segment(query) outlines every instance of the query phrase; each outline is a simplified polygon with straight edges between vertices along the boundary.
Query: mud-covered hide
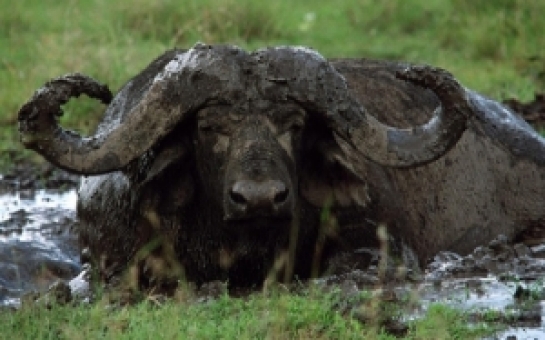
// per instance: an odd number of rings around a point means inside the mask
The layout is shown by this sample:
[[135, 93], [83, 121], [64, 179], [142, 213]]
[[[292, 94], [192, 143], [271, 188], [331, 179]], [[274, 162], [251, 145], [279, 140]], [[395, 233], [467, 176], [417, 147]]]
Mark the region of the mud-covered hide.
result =
[[[255, 287], [271, 280], [287, 281], [327, 273], [335, 259], [350, 258], [353, 263], [342, 263], [347, 269], [369, 264], [363, 248], [385, 246], [376, 236], [376, 226], [385, 225], [395, 244], [410, 246], [423, 264], [441, 249], [464, 254], [504, 233], [510, 241], [519, 238], [528, 230], [545, 224], [545, 142], [532, 128], [505, 107], [461, 86], [449, 72], [431, 67], [362, 59], [326, 59], [311, 49], [296, 47], [265, 48], [251, 53], [229, 45], [214, 46], [198, 44], [190, 50], [168, 50], [127, 83], [112, 100], [90, 144], [80, 136], [46, 138], [54, 120], [45, 112], [32, 111], [43, 102], [39, 90], [20, 115], [21, 132], [37, 151], [50, 158], [71, 145], [81, 146], [74, 159], [70, 153], [61, 155], [63, 166], [92, 176], [84, 177], [79, 191], [78, 214], [81, 221], [80, 246], [101, 280], [109, 283], [125, 277], [134, 288], [173, 287], [182, 279], [200, 284], [214, 280], [227, 281], [230, 287]], [[100, 162], [110, 152], [116, 155], [116, 162]], [[96, 154], [88, 162], [86, 151]]]
[[[483, 97], [475, 92], [468, 91], [477, 113], [460, 140], [452, 150], [436, 161], [420, 167], [407, 169], [396, 169], [381, 167], [380, 178], [376, 177], [376, 167], [370, 163], [351, 161], [358, 166], [357, 172], [365, 177], [369, 190], [375, 194], [374, 201], [384, 215], [376, 219], [387, 221], [392, 233], [404, 236], [424, 262], [440, 250], [449, 250], [464, 254], [471, 252], [477, 246], [485, 244], [499, 234], [507, 235], [510, 240], [517, 239], [525, 230], [545, 227], [545, 167], [542, 163], [543, 140], [532, 127], [515, 114], [499, 104]], [[428, 120], [432, 112], [428, 108], [437, 100], [430, 91], [415, 89], [408, 83], [401, 84], [395, 76], [395, 71], [407, 66], [400, 63], [364, 60], [334, 60], [333, 65], [347, 78], [350, 88], [361, 103], [381, 121], [396, 126], [412, 126]]]

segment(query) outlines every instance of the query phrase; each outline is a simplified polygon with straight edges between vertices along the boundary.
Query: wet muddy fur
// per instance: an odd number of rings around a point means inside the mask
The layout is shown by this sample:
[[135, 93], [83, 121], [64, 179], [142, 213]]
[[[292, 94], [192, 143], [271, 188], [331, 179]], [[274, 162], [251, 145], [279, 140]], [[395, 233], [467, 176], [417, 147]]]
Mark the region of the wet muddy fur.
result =
[[81, 221], [80, 246], [90, 251], [91, 259], [105, 282], [133, 267], [138, 281], [152, 284], [181, 276], [198, 283], [225, 279], [235, 286], [261, 285], [268, 277], [283, 280], [327, 272], [334, 256], [376, 244], [375, 227], [384, 223], [394, 238], [411, 246], [423, 264], [441, 249], [466, 253], [502, 234], [513, 240], [528, 228], [545, 224], [545, 142], [531, 127], [504, 106], [462, 87], [449, 72], [431, 67], [362, 59], [337, 59], [329, 61], [310, 49], [293, 47], [269, 48], [250, 53], [233, 46], [197, 45], [188, 51], [174, 50], [164, 53], [125, 85], [111, 101], [95, 135], [85, 139], [58, 126], [56, 117], [69, 97], [84, 93], [108, 103], [108, 90], [93, 79], [80, 75], [68, 75], [48, 83], [20, 109], [19, 125], [23, 143], [63, 169], [92, 176], [83, 179], [79, 192], [78, 215]]

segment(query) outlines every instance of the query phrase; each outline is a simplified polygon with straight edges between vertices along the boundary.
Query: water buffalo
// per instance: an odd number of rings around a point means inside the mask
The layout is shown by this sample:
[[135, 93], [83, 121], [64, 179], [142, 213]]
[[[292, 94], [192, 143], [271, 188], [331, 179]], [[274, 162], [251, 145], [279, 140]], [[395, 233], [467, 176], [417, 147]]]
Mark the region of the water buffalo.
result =
[[[500, 104], [463, 87], [446, 71], [430, 67], [361, 59], [326, 59], [310, 49], [295, 47], [266, 48], [249, 53], [233, 46], [212, 46], [199, 44], [188, 50], [168, 50], [127, 83], [113, 99], [107, 87], [84, 75], [71, 74], [49, 81], [19, 111], [19, 127], [22, 143], [64, 170], [84, 175], [79, 191], [78, 214], [81, 221], [80, 244], [106, 282], [126, 270], [144, 286], [158, 277], [175, 278], [181, 275], [196, 283], [227, 279], [232, 286], [260, 285], [274, 267], [287, 279], [295, 275], [306, 278], [340, 252], [352, 252], [376, 241], [375, 226], [383, 222], [391, 233], [411, 246], [423, 263], [441, 249], [465, 253], [503, 233], [513, 240], [528, 230], [545, 225], [545, 142], [528, 124]], [[58, 125], [60, 106], [81, 93], [110, 104], [94, 136], [85, 138]]]

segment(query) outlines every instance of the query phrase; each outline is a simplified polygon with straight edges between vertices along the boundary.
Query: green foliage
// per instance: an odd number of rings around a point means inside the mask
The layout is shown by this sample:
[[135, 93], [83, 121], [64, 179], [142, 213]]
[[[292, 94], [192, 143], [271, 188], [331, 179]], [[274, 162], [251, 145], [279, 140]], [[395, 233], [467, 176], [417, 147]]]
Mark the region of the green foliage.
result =
[[362, 331], [362, 326], [356, 321], [343, 317], [331, 307], [335, 300], [326, 295], [320, 298], [281, 294], [256, 295], [246, 299], [233, 299], [226, 296], [204, 303], [178, 303], [172, 300], [158, 307], [150, 301], [141, 303], [136, 306], [111, 309], [100, 303], [90, 306], [80, 306], [74, 307], [56, 306], [52, 310], [36, 307], [21, 310], [15, 313], [0, 314], [0, 324], [2, 328], [2, 334], [9, 334], [11, 339], [18, 338], [44, 339], [50, 338], [85, 339], [95, 338], [136, 339], [171, 339], [175, 338], [208, 339], [224, 338], [228, 339], [281, 338], [337, 338], [356, 339]]
[[[340, 313], [339, 306], [346, 302], [338, 291], [328, 293], [306, 290], [303, 294], [289, 294], [277, 292], [265, 294], [254, 294], [246, 298], [231, 298], [225, 295], [213, 300], [193, 302], [171, 300], [160, 305], [152, 298], [133, 306], [112, 307], [100, 302], [90, 305], [44, 307], [34, 306], [11, 313], [0, 313], [0, 339], [152, 339], [322, 339], [398, 339], [393, 335], [388, 334], [380, 324], [371, 322], [362, 323], [350, 317], [350, 313]], [[495, 330], [483, 324], [468, 326], [466, 315], [453, 309], [440, 305], [432, 305], [425, 317], [410, 324], [406, 339], [471, 339], [490, 334]], [[365, 292], [356, 301], [362, 303], [362, 308], [372, 308], [374, 298]]]
[[249, 41], [273, 41], [281, 38], [282, 34], [273, 14], [277, 5], [273, 2], [265, 3], [248, 0], [241, 1], [225, 0], [220, 2], [206, 1], [191, 1], [183, 2], [172, 0], [166, 0], [157, 2], [139, 1], [120, 3], [118, 10], [124, 14], [121, 18], [125, 30], [137, 35], [141, 38], [164, 42], [171, 46], [187, 46], [187, 42], [201, 40], [211, 43], [225, 43], [244, 44]]

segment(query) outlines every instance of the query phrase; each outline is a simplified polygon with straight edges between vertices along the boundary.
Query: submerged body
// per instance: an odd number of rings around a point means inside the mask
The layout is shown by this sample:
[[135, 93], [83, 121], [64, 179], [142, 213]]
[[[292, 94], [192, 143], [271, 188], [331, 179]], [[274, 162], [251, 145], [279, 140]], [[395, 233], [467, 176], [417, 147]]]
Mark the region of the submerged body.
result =
[[[502, 233], [513, 241], [530, 228], [545, 227], [545, 170], [543, 140], [535, 130], [517, 115], [504, 106], [466, 88], [469, 101], [474, 109], [474, 115], [470, 120], [467, 129], [453, 148], [436, 161], [417, 167], [404, 169], [385, 167], [379, 167], [380, 178], [370, 177], [366, 182], [374, 189], [378, 206], [386, 207], [385, 216], [377, 219], [386, 221], [407, 238], [408, 243], [415, 249], [422, 260], [429, 259], [440, 250], [450, 250], [464, 255]], [[405, 66], [392, 62], [361, 60], [339, 60], [332, 63], [345, 76], [350, 87], [364, 106], [380, 120], [390, 125], [405, 127], [423, 123], [431, 117], [434, 107], [439, 105], [432, 92], [395, 79], [395, 71]], [[370, 162], [360, 162], [359, 173], [371, 173], [366, 169], [374, 167]], [[387, 107], [384, 97], [391, 98], [395, 106]]]
[[[365, 246], [376, 245], [375, 227], [384, 223], [392, 235], [410, 245], [423, 263], [441, 249], [465, 253], [503, 233], [513, 240], [526, 230], [545, 224], [545, 142], [532, 128], [504, 107], [460, 86], [447, 72], [431, 68], [410, 67], [406, 64], [358, 59], [325, 60], [315, 52], [298, 48], [270, 48], [249, 54], [234, 47], [195, 46], [191, 51], [168, 51], [123, 87], [109, 106], [95, 136], [90, 141], [62, 131], [52, 139], [39, 136], [50, 124], [47, 119], [32, 117], [30, 107], [37, 107], [41, 99], [35, 97], [20, 112], [21, 127], [25, 143], [62, 168], [86, 174], [101, 174], [84, 178], [79, 192], [78, 213], [82, 227], [80, 234], [82, 249], [87, 249], [103, 280], [109, 281], [128, 269], [141, 286], [181, 277], [199, 283], [215, 280], [228, 280], [232, 286], [260, 285], [272, 273], [278, 278], [305, 277], [327, 270], [328, 261], [341, 253], [351, 253]], [[99, 90], [72, 89], [71, 96], [85, 92], [102, 99], [108, 96]], [[59, 156], [68, 144], [70, 157]]]

